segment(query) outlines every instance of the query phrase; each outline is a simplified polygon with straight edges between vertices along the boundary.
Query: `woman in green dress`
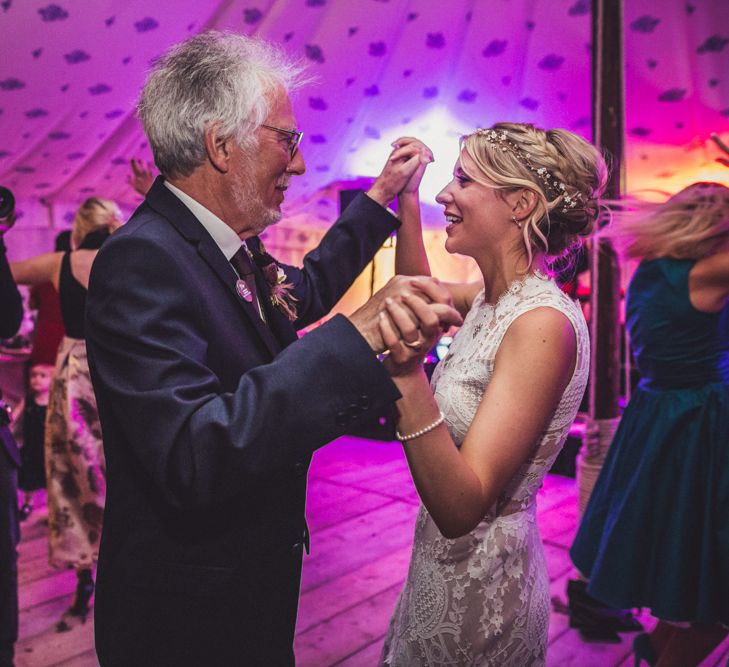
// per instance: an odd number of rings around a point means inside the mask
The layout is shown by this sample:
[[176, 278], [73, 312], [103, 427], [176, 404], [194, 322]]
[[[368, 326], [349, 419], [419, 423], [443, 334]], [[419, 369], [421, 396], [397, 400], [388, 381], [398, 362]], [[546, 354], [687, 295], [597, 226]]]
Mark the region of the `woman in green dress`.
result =
[[626, 301], [626, 323], [641, 380], [625, 410], [571, 550], [572, 561], [589, 580], [588, 594], [615, 608], [648, 607], [659, 622], [650, 635], [639, 635], [635, 640], [636, 664], [642, 659], [653, 665], [689, 667], [700, 663], [726, 635], [729, 618], [729, 188], [717, 183], [694, 183], [660, 205], [653, 205], [639, 215], [618, 219], [611, 234], [628, 258], [641, 260], [629, 285]]

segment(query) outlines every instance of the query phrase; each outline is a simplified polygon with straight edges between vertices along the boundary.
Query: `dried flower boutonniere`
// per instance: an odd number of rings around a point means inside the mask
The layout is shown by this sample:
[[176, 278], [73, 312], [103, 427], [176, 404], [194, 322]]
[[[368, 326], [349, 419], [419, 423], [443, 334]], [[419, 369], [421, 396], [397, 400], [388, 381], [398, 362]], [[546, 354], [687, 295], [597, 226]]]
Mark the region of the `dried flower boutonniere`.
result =
[[270, 301], [272, 305], [282, 311], [291, 322], [296, 321], [297, 315], [295, 303], [298, 299], [292, 294], [293, 284], [286, 281], [286, 274], [276, 261], [266, 250], [258, 237], [246, 240], [253, 259], [261, 270], [267, 282], [270, 286]]

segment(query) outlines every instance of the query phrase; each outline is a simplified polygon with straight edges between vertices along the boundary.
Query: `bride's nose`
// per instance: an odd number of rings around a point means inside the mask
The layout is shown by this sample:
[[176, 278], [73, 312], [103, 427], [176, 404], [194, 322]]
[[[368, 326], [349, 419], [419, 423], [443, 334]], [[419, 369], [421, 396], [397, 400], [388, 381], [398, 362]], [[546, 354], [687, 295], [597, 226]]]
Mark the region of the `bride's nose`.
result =
[[448, 186], [445, 186], [436, 196], [435, 201], [439, 204], [444, 205], [452, 201], [452, 197], [450, 194]]

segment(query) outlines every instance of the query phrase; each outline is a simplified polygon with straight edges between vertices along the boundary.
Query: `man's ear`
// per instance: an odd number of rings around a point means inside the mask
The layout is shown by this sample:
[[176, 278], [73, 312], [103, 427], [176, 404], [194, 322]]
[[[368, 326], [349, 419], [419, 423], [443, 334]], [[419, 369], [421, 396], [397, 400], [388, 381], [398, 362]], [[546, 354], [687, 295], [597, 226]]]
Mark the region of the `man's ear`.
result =
[[208, 123], [205, 129], [204, 138], [206, 152], [209, 160], [215, 169], [222, 173], [227, 173], [229, 169], [231, 142], [231, 138], [222, 136], [220, 132], [220, 124], [216, 121]]

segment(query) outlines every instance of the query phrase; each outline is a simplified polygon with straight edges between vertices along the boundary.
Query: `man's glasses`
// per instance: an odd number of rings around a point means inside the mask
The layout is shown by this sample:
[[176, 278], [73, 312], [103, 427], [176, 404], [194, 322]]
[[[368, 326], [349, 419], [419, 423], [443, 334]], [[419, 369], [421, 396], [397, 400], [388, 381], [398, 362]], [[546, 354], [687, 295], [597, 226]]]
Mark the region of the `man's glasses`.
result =
[[291, 158], [293, 158], [297, 152], [304, 134], [304, 131], [290, 130], [284, 129], [264, 124], [261, 126], [281, 134], [288, 136], [288, 142]]

